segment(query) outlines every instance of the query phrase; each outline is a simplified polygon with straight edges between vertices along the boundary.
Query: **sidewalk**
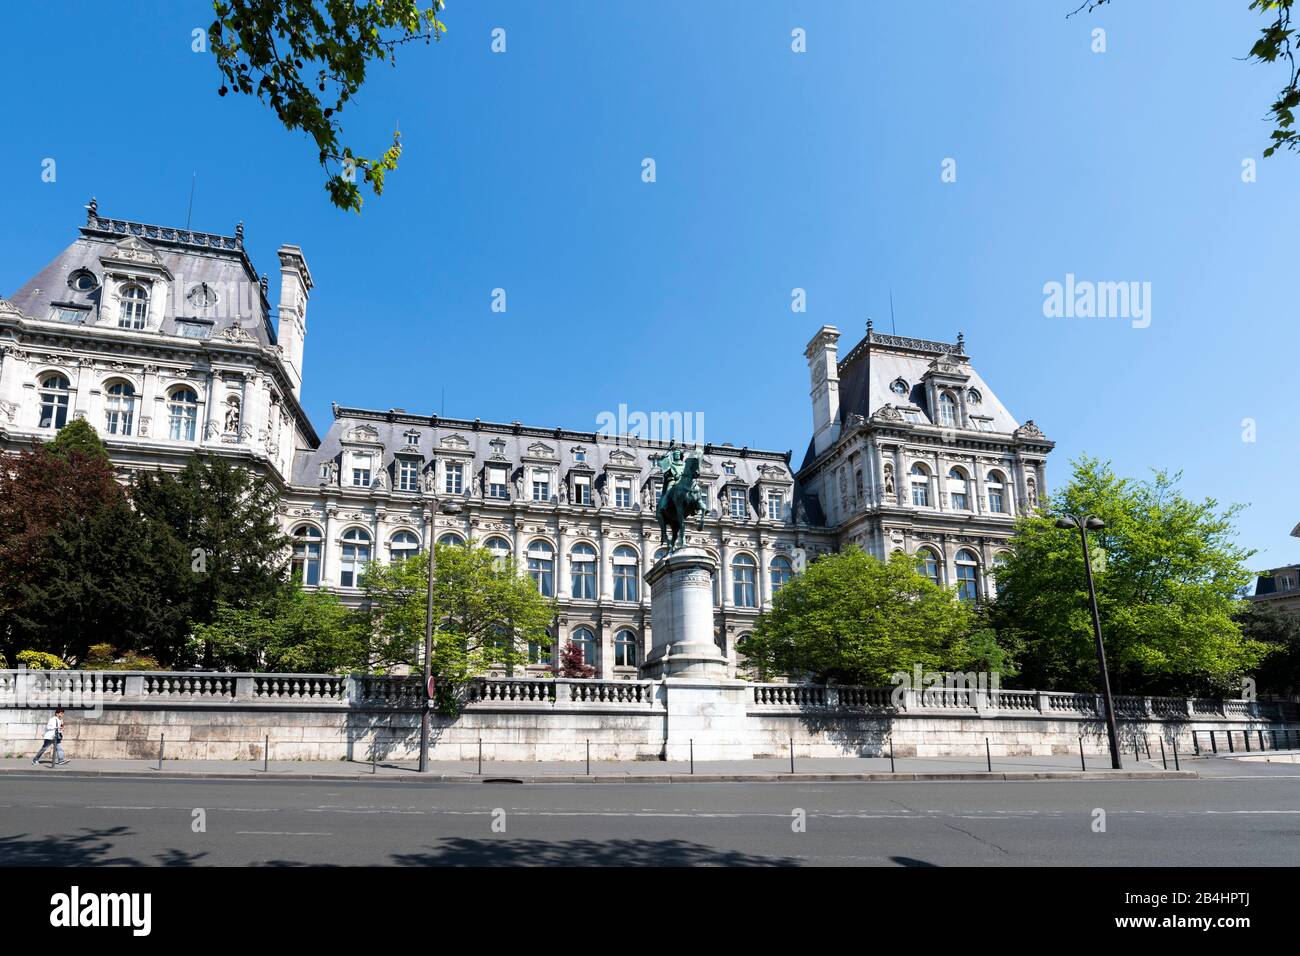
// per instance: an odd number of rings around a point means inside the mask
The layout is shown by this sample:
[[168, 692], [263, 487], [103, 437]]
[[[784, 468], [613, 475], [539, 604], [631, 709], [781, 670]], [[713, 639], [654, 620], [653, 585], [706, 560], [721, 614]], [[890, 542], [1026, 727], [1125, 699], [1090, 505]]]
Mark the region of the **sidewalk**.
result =
[[1048, 779], [1176, 779], [1197, 777], [1193, 770], [1163, 770], [1159, 761], [1126, 761], [1124, 771], [1111, 770], [1105, 757], [1091, 757], [1085, 774], [1076, 756], [995, 757], [990, 773], [984, 757], [898, 758], [892, 773], [889, 758], [796, 758], [793, 774], [789, 759], [773, 758], [742, 761], [696, 761], [693, 770], [688, 762], [639, 761], [597, 762], [568, 761], [546, 762], [484, 761], [481, 775], [475, 761], [431, 761], [429, 774], [418, 774], [415, 762], [382, 761], [376, 764], [342, 761], [271, 761], [265, 770], [261, 761], [165, 760], [160, 768], [156, 760], [101, 759], [73, 760], [59, 769], [32, 766], [29, 758], [0, 759], [0, 774], [57, 773], [72, 776], [143, 776], [161, 778], [293, 779], [404, 782], [638, 783], [719, 782], [945, 780], [994, 781]]

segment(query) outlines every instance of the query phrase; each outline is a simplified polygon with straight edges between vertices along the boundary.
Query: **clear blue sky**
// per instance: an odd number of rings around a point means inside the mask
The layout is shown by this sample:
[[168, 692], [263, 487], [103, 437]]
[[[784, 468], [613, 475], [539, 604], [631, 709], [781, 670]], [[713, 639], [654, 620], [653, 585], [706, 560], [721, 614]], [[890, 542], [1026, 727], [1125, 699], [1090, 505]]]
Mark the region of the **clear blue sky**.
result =
[[[821, 323], [837, 324], [852, 344], [870, 315], [888, 331], [892, 288], [898, 333], [950, 341], [962, 329], [976, 365], [1018, 419], [1034, 418], [1058, 444], [1048, 472], [1056, 486], [1082, 452], [1111, 459], [1122, 474], [1182, 468], [1188, 493], [1249, 504], [1239, 526], [1260, 567], [1300, 560], [1296, 495], [1295, 223], [1300, 215], [1300, 156], [1259, 159], [1258, 183], [1241, 182], [1241, 162], [1267, 144], [1266, 113], [1283, 71], [1241, 61], [1263, 21], [1242, 0], [1184, 3], [1119, 0], [1100, 13], [1065, 18], [1078, 0], [982, 3], [750, 2], [451, 2], [443, 43], [402, 49], [396, 68], [380, 68], [346, 119], [350, 142], [376, 152], [397, 122], [406, 150], [385, 194], [356, 217], [328, 205], [310, 144], [248, 98], [221, 98], [211, 56], [190, 52], [190, 32], [213, 19], [206, 0], [10, 6], [0, 50], [9, 80], [0, 92], [4, 132], [0, 294], [12, 291], [74, 237], [92, 193], [104, 215], [183, 226], [192, 173], [199, 174], [193, 227], [230, 234], [242, 218], [255, 267], [275, 275], [278, 244], [300, 243], [317, 280], [309, 312], [305, 402], [319, 429], [329, 426], [329, 402], [594, 430], [599, 412], [618, 409], [703, 411], [708, 440], [803, 452], [811, 428], [803, 345]], [[1071, 272], [1083, 279], [1152, 282], [1151, 326], [1136, 330], [1127, 319], [1044, 318], [1042, 286]], [[808, 312], [791, 313], [791, 288], [807, 289]], [[507, 289], [508, 313], [489, 311], [493, 288]], [[507, 30], [507, 53], [490, 52], [492, 28]], [[40, 182], [44, 157], [57, 159], [57, 183]], [[641, 160], [656, 159], [658, 182], [641, 182]], [[807, 53], [790, 51], [793, 28], [807, 30]], [[957, 183], [941, 183], [940, 163], [957, 160]], [[1106, 29], [1107, 52], [1092, 53], [1092, 29]], [[1242, 442], [1242, 418], [1256, 420], [1257, 441]]]

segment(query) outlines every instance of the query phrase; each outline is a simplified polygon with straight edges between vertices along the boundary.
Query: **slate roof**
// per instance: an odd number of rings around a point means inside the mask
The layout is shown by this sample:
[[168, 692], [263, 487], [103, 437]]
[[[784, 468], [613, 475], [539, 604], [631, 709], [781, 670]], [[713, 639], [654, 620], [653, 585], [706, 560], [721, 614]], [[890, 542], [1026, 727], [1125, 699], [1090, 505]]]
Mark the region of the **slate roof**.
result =
[[[93, 199], [86, 225], [80, 228], [81, 235], [8, 298], [28, 318], [47, 319], [57, 303], [92, 306], [92, 321], [98, 321], [104, 269], [100, 258], [112, 258], [119, 245], [132, 238], [147, 245], [173, 277], [160, 331], [164, 334], [178, 334], [177, 319], [194, 317], [212, 320], [209, 338], [237, 324], [262, 345], [276, 344], [268, 302], [244, 247], [241, 225], [231, 237], [98, 217]], [[216, 306], [207, 310], [196, 309], [187, 298], [189, 291], [204, 282], [219, 294]], [[80, 268], [90, 271], [98, 279], [97, 288], [85, 294], [69, 287], [70, 275]]]
[[[335, 418], [318, 448], [300, 450], [295, 457], [291, 479], [293, 485], [315, 488], [321, 484], [320, 471], [322, 464], [339, 461], [345, 445], [360, 447], [348, 438], [359, 428], [371, 429], [376, 436], [360, 444], [383, 446], [381, 467], [391, 472], [397, 454], [419, 455], [425, 463], [452, 450], [472, 455], [474, 475], [492, 458], [498, 454], [510, 464], [509, 476], [512, 480], [526, 457], [556, 463], [561, 479], [575, 468], [589, 468], [599, 481], [607, 466], [635, 468], [634, 494], [639, 495], [646, 480], [660, 474], [654, 462], [670, 446], [665, 442], [608, 437], [591, 432], [525, 426], [520, 423], [495, 423], [414, 415], [394, 410], [389, 412], [335, 407]], [[791, 484], [794, 480], [789, 464], [789, 453], [711, 444], [706, 445], [704, 475], [716, 489], [734, 479], [724, 471], [724, 462], [735, 465], [735, 478], [751, 489], [765, 477]], [[815, 514], [806, 506], [807, 523], [820, 523], [820, 510]], [[467, 444], [444, 446], [445, 440], [458, 438]], [[407, 433], [418, 434], [415, 446], [407, 445]], [[585, 449], [586, 461], [577, 461], [576, 450]], [[503, 442], [499, 453], [491, 442]]]

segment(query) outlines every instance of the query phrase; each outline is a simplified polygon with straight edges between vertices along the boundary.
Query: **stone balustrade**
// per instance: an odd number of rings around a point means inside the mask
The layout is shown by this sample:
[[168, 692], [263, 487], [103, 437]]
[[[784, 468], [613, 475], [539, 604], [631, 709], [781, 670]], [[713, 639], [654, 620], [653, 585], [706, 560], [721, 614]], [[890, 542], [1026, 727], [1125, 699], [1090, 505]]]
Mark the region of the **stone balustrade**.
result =
[[[927, 687], [916, 691], [911, 688], [752, 683], [751, 712], [788, 711], [871, 711], [901, 713], [960, 712], [985, 715], [1001, 713], [1062, 717], [1099, 718], [1104, 710], [1101, 695], [1029, 690], [987, 690], [975, 688]], [[1113, 697], [1117, 718], [1184, 720], [1189, 718], [1258, 719], [1284, 719], [1294, 716], [1297, 705], [1278, 702], [1118, 695]]]

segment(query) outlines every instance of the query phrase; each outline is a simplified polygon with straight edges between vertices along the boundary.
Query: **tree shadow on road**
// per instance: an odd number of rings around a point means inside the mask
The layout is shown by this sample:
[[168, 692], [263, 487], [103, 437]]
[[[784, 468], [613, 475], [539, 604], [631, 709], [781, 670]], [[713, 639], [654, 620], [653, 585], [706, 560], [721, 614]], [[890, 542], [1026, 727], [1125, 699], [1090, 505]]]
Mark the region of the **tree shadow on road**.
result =
[[207, 853], [190, 853], [172, 848], [156, 855], [148, 862], [134, 857], [113, 855], [115, 841], [136, 835], [130, 828], [123, 826], [106, 828], [84, 828], [76, 834], [31, 836], [27, 834], [0, 836], [0, 867], [190, 866], [198, 864]]
[[392, 855], [393, 864], [404, 866], [478, 867], [483, 866], [600, 867], [799, 866], [799, 861], [790, 857], [752, 855], [737, 851], [723, 850], [683, 840], [571, 840], [563, 841], [450, 838], [419, 852]]

